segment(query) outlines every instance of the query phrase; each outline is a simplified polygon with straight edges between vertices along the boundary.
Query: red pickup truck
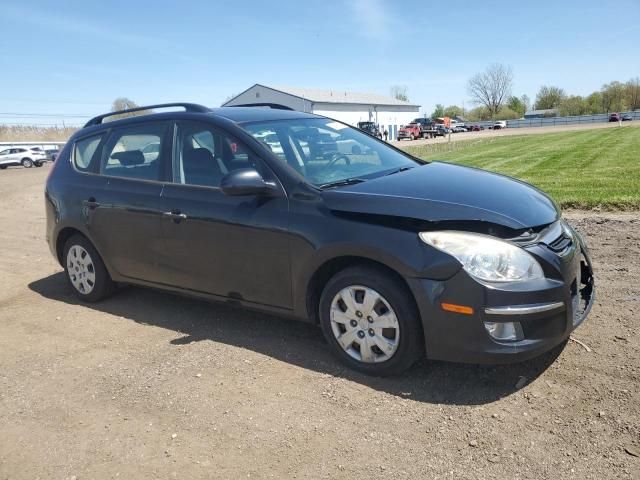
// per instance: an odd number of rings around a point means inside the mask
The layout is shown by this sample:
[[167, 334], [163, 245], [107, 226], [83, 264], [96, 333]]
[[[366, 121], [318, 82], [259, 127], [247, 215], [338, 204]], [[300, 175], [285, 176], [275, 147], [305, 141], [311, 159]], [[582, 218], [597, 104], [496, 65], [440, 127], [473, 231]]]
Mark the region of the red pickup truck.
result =
[[422, 138], [421, 126], [417, 123], [411, 123], [401, 127], [398, 132], [397, 139], [399, 141], [403, 139], [408, 138], [411, 140]]

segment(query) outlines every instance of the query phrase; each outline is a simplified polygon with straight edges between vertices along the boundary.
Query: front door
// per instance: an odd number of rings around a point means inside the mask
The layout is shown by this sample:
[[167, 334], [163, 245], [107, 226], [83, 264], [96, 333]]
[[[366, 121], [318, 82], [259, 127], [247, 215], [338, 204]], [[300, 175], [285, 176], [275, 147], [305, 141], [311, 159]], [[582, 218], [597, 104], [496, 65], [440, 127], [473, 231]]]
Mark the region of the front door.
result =
[[278, 196], [266, 197], [253, 195], [234, 197], [224, 195], [219, 188], [221, 178], [231, 170], [254, 167], [269, 180], [278, 181], [260, 160], [249, 154], [238, 141], [204, 123], [186, 121], [177, 123], [177, 140], [172, 165], [172, 183], [166, 183], [162, 193], [163, 208], [168, 214], [161, 220], [165, 244], [160, 263], [164, 283], [195, 291], [276, 307], [291, 308], [291, 291], [288, 223], [288, 201], [282, 188]]

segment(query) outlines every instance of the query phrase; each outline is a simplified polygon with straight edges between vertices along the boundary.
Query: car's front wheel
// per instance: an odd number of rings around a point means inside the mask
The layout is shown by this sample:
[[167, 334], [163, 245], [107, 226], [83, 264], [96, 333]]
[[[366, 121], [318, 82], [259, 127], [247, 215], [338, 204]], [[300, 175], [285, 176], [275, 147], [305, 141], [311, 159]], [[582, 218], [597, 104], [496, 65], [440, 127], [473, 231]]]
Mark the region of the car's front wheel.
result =
[[29, 168], [33, 167], [33, 162], [31, 159], [27, 158], [23, 158], [21, 161], [22, 166], [26, 168]]
[[73, 289], [75, 294], [83, 301], [94, 302], [98, 301], [110, 295], [115, 289], [115, 285], [110, 276], [101, 258], [89, 240], [80, 235], [74, 235], [65, 243], [64, 250], [63, 263], [67, 278]]
[[319, 310], [320, 320], [323, 332], [334, 354], [346, 365], [367, 374], [381, 376], [396, 375], [409, 368], [423, 353], [424, 341], [419, 316], [411, 296], [404, 285], [383, 270], [366, 266], [359, 266], [343, 270], [330, 279], [323, 291], [320, 301]]

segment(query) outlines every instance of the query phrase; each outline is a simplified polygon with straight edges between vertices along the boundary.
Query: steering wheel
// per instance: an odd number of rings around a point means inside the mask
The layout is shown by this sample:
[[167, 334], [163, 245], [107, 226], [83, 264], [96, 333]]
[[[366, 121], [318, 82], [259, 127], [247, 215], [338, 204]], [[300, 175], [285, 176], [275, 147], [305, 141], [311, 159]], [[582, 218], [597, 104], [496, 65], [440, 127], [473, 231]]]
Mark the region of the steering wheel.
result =
[[334, 153], [331, 158], [329, 162], [324, 168], [327, 168], [331, 167], [339, 161], [344, 160], [346, 165], [351, 165], [351, 161], [349, 157], [348, 157], [344, 154], [338, 153]]

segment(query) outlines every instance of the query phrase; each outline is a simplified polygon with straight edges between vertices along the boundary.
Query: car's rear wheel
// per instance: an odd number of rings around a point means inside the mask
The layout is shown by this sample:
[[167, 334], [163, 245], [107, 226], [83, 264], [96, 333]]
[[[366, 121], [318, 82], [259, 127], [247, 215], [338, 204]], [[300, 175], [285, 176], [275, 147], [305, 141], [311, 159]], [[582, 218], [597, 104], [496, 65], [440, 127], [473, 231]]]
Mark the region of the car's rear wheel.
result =
[[27, 158], [23, 158], [21, 161], [22, 166], [26, 168], [29, 168], [33, 167], [33, 162], [31, 159]]
[[67, 278], [76, 295], [84, 301], [95, 302], [107, 297], [115, 290], [115, 285], [98, 253], [90, 242], [84, 237], [80, 235], [74, 235], [65, 242], [63, 254], [63, 263]]
[[7, 165], [0, 165], [0, 169], [4, 170], [5, 169], [7, 168]]
[[410, 294], [402, 283], [383, 270], [376, 268], [362, 266], [344, 269], [329, 280], [321, 296], [319, 308], [320, 320], [323, 332], [334, 354], [346, 365], [367, 374], [381, 376], [396, 375], [407, 369], [422, 355], [424, 341], [418, 313]]

